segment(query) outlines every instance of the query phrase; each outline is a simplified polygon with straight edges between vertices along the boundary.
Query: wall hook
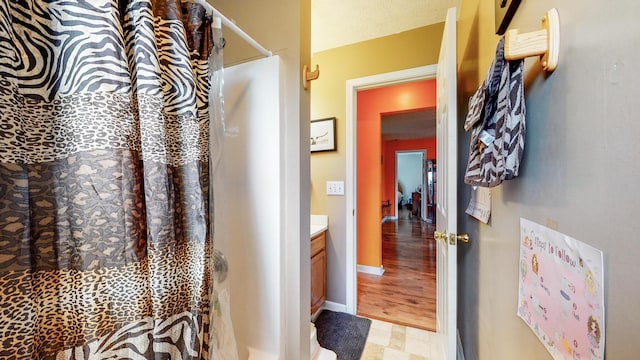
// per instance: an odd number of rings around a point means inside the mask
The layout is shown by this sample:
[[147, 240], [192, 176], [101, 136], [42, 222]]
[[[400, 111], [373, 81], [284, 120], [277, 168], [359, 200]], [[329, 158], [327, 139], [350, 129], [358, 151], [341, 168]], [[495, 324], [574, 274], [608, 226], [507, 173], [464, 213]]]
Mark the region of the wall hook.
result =
[[549, 71], [553, 71], [556, 67], [558, 62], [560, 37], [559, 16], [556, 8], [552, 8], [546, 12], [542, 19], [541, 30], [521, 34], [517, 29], [507, 31], [505, 35], [505, 59], [510, 60], [515, 60], [538, 55], [541, 57], [541, 63], [544, 70]]
[[320, 74], [319, 67], [316, 63], [315, 71], [309, 71], [309, 67], [305, 64], [303, 67], [303, 86], [305, 90], [308, 90], [310, 85], [310, 81], [318, 79]]

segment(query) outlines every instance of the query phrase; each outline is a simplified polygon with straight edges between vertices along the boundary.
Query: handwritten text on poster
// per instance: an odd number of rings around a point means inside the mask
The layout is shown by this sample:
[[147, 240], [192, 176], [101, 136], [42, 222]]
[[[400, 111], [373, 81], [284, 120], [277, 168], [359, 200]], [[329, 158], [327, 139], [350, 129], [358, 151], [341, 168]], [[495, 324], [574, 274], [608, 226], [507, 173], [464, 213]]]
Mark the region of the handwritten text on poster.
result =
[[555, 359], [575, 359], [598, 360], [604, 359], [604, 333], [603, 268], [603, 256], [602, 252], [584, 243], [553, 230], [522, 218], [520, 224], [520, 265], [518, 314], [529, 326]]

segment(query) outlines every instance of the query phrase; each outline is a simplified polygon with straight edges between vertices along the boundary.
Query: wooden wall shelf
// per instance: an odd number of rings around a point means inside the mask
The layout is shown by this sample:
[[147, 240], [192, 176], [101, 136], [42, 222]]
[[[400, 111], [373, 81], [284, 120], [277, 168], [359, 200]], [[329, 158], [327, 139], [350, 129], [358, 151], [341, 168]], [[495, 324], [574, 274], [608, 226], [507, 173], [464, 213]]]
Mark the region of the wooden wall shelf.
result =
[[533, 56], [540, 56], [543, 69], [547, 71], [552, 71], [557, 67], [559, 54], [560, 31], [559, 22], [559, 16], [556, 8], [552, 8], [543, 16], [541, 29], [537, 31], [522, 33], [517, 29], [507, 31], [505, 35], [505, 60], [515, 60]]

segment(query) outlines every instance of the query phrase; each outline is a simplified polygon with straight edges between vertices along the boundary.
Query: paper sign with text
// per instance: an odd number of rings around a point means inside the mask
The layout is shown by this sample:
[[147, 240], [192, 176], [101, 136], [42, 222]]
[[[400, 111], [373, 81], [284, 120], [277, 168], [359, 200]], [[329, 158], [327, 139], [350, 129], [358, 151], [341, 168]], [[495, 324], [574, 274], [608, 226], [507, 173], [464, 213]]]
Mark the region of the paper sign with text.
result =
[[525, 321], [555, 359], [571, 359], [600, 360], [604, 359], [605, 325], [603, 286], [603, 256], [602, 252], [584, 243], [558, 232], [525, 219], [520, 219], [520, 258], [518, 316]]
[[482, 187], [473, 187], [471, 193], [471, 197], [470, 202], [466, 210], [466, 214], [468, 214], [483, 222], [483, 223], [488, 224], [490, 218], [491, 212], [491, 189]]

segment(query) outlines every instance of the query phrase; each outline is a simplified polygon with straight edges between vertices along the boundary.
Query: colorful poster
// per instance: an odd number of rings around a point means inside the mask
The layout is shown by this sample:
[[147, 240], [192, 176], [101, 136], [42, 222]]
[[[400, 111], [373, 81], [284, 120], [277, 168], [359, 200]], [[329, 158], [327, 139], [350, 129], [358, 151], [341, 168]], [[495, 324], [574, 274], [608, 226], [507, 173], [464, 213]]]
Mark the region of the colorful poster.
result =
[[567, 359], [600, 360], [604, 359], [605, 336], [605, 323], [603, 285], [603, 255], [601, 251], [570, 237], [538, 224], [521, 218], [520, 223], [520, 258], [518, 316], [525, 321], [556, 360]]

